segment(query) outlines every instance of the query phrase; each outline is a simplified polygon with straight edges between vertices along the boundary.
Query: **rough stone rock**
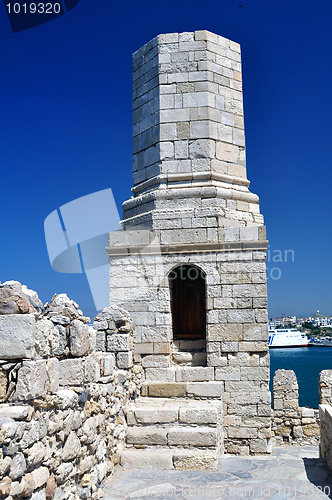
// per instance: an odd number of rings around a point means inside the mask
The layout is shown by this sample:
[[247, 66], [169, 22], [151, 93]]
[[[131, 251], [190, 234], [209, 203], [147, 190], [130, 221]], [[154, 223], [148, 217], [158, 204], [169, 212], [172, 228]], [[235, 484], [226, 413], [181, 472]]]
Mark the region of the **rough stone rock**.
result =
[[29, 410], [30, 407], [27, 405], [23, 405], [15, 406], [7, 404], [2, 404], [0, 407], [0, 418], [5, 417], [14, 419], [18, 419], [18, 420], [26, 418], [28, 416]]
[[6, 477], [0, 480], [0, 495], [8, 495], [10, 492], [12, 480], [8, 477]]
[[29, 473], [24, 476], [24, 483], [23, 494], [24, 496], [28, 496], [31, 495], [36, 488], [36, 487], [33, 476], [31, 473]]
[[27, 424], [21, 440], [20, 445], [23, 450], [25, 449], [34, 443], [38, 441], [39, 437], [39, 426], [38, 421], [34, 420], [33, 420]]
[[82, 428], [83, 434], [83, 439], [86, 444], [90, 444], [94, 442], [96, 440], [97, 436], [97, 429], [98, 421], [96, 417], [92, 417], [88, 419], [87, 419]]
[[69, 408], [74, 408], [78, 403], [78, 395], [72, 390], [61, 390], [57, 391], [54, 403], [57, 408], [63, 410]]
[[46, 499], [50, 499], [53, 498], [55, 492], [56, 486], [56, 482], [54, 476], [50, 476], [48, 480], [46, 485], [45, 492]]
[[18, 427], [17, 423], [15, 421], [8, 419], [9, 421], [6, 422], [2, 424], [1, 431], [5, 439], [9, 438], [13, 438], [15, 435], [16, 431]]
[[96, 351], [106, 351], [106, 335], [105, 331], [97, 331], [96, 334]]
[[0, 401], [4, 399], [7, 393], [7, 389], [8, 381], [6, 373], [2, 370], [0, 368]]
[[7, 456], [0, 460], [0, 476], [4, 476], [9, 470], [11, 466], [12, 461], [11, 457]]
[[71, 494], [71, 486], [69, 481], [62, 485], [56, 489], [53, 500], [62, 500], [70, 498]]
[[16, 497], [21, 495], [24, 489], [24, 483], [23, 481], [19, 482], [18, 481], [14, 481], [11, 485], [10, 494], [12, 497]]
[[27, 450], [28, 451], [26, 460], [29, 467], [35, 466], [36, 464], [41, 463], [45, 456], [45, 446], [40, 442], [36, 442], [32, 447]]
[[58, 346], [53, 350], [53, 354], [59, 356], [61, 356], [69, 353], [69, 349], [67, 339], [67, 331], [66, 327], [59, 324], [55, 324], [55, 328], [57, 329], [59, 336], [58, 338], [59, 342]]
[[39, 299], [37, 293], [29, 289], [24, 285], [16, 281], [8, 281], [0, 285], [0, 315], [14, 314], [18, 314], [41, 313], [43, 309], [43, 304]]
[[36, 322], [35, 337], [35, 345], [36, 351], [40, 356], [44, 357], [53, 355], [57, 351], [59, 350], [60, 340], [60, 336], [59, 331], [50, 320], [46, 318], [43, 318]]
[[105, 308], [99, 313], [97, 315], [94, 319], [96, 323], [97, 329], [102, 329], [98, 324], [101, 322], [108, 322], [108, 328], [112, 330], [112, 323], [109, 322], [114, 322], [114, 326], [118, 329], [124, 328], [127, 330], [120, 330], [123, 331], [129, 331], [132, 329], [133, 325], [128, 312], [123, 309], [114, 306], [110, 306]]
[[65, 419], [63, 425], [65, 432], [69, 434], [70, 430], [76, 430], [81, 427], [82, 423], [82, 419], [81, 415], [79, 411], [71, 411], [67, 417]]
[[35, 492], [31, 495], [31, 499], [29, 500], [46, 500], [45, 492], [44, 490], [40, 490]]
[[67, 478], [73, 470], [73, 466], [72, 463], [68, 462], [70, 463], [63, 463], [58, 467], [57, 472], [57, 482], [59, 483], [63, 483]]
[[76, 319], [71, 322], [70, 327], [69, 339], [70, 347], [70, 351], [72, 355], [78, 357], [87, 355], [89, 351], [89, 328], [80, 321]]
[[55, 324], [59, 324], [63, 326], [68, 326], [70, 323], [70, 318], [66, 316], [58, 315], [54, 316], [51, 316], [51, 321]]
[[82, 459], [79, 464], [79, 468], [82, 474], [83, 473], [84, 473], [91, 469], [92, 469], [94, 460], [92, 456], [88, 456], [88, 457]]
[[67, 461], [75, 458], [78, 457], [81, 448], [80, 443], [80, 441], [74, 432], [71, 432], [68, 437], [64, 445], [62, 457], [63, 461]]
[[78, 304], [72, 300], [68, 298], [67, 294], [55, 294], [50, 302], [45, 305], [45, 311], [44, 316], [48, 318], [63, 316], [67, 317], [71, 320], [78, 319], [84, 323], [89, 323], [91, 318], [84, 317], [82, 312], [79, 308]]
[[316, 424], [311, 424], [307, 425], [303, 425], [303, 434], [308, 437], [311, 436], [319, 436], [320, 432], [320, 429], [318, 425]]
[[34, 356], [35, 336], [35, 318], [33, 314], [26, 314], [24, 315], [15, 314], [11, 315], [0, 316], [0, 327], [1, 349], [1, 359], [30, 359]]
[[15, 480], [23, 476], [23, 475], [26, 470], [26, 462], [23, 454], [19, 452], [19, 453], [15, 454], [12, 461], [10, 471], [10, 479]]

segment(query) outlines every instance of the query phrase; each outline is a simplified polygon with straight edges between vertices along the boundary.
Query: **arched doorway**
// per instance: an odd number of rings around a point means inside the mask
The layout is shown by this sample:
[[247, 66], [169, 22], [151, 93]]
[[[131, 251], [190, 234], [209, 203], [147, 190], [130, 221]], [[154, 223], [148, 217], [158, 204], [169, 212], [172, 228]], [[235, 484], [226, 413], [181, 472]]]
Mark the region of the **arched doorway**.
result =
[[205, 274], [202, 270], [195, 266], [191, 265], [181, 265], [170, 272], [169, 277], [173, 330], [173, 340], [197, 340], [206, 338], [206, 297]]

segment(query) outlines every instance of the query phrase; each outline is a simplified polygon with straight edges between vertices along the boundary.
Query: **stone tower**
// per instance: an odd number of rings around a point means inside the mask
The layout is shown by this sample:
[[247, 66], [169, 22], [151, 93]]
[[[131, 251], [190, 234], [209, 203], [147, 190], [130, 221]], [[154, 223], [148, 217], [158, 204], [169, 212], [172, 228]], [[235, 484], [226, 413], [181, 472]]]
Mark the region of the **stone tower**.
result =
[[267, 244], [263, 217], [260, 213], [258, 196], [250, 192], [246, 172], [240, 46], [236, 43], [207, 31], [159, 35], [133, 54], [133, 197], [123, 204], [124, 213], [120, 231], [111, 234], [109, 247], [111, 304], [119, 304], [130, 312], [136, 325], [135, 363], [142, 363], [145, 374], [145, 394], [152, 396], [155, 384], [166, 383], [186, 397], [217, 397], [221, 389], [223, 404], [223, 433], [225, 450], [230, 453], [267, 453], [270, 433], [269, 365], [265, 261]]

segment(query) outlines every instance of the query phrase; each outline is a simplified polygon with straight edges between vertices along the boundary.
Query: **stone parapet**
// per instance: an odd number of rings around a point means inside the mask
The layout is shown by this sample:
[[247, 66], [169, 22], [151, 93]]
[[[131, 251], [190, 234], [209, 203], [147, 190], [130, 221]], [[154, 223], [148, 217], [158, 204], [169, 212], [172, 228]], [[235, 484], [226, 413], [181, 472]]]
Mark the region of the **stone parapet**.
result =
[[278, 445], [285, 444], [318, 445], [320, 433], [319, 422], [319, 413], [318, 409], [303, 407], [299, 407], [299, 394], [297, 378], [293, 370], [285, 370], [281, 369], [276, 371], [273, 380], [273, 389], [272, 393], [273, 399], [272, 422], [272, 436]]

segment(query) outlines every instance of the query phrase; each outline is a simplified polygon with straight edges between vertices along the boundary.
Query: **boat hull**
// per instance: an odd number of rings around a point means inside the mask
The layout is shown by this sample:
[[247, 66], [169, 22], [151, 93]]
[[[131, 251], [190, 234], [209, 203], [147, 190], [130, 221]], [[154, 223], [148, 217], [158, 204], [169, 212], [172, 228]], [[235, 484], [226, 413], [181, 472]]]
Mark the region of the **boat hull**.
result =
[[295, 329], [270, 329], [269, 332], [269, 343], [268, 341], [269, 348], [289, 348], [304, 347], [308, 347], [309, 343], [307, 336], [299, 331]]

